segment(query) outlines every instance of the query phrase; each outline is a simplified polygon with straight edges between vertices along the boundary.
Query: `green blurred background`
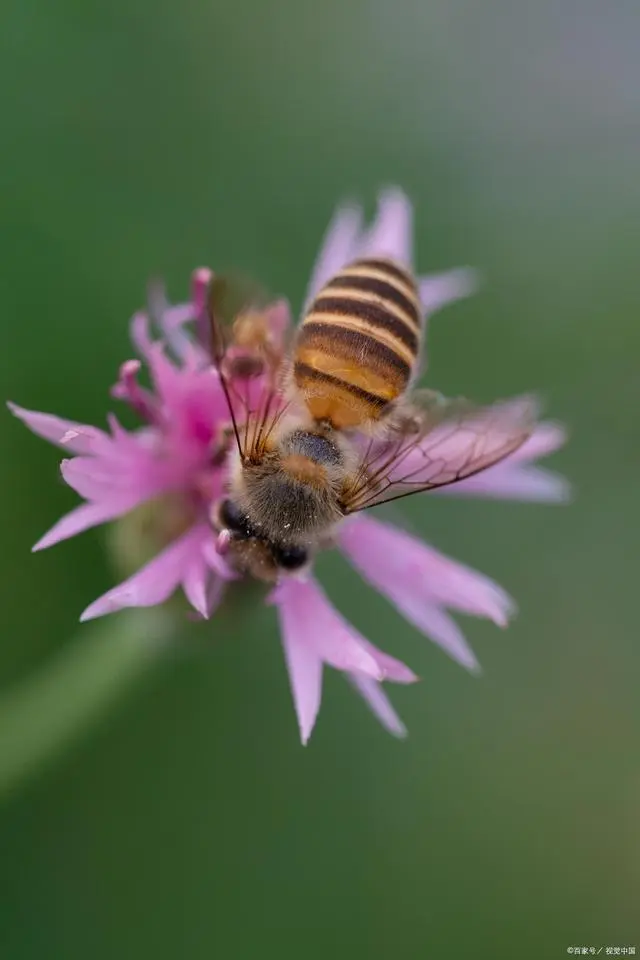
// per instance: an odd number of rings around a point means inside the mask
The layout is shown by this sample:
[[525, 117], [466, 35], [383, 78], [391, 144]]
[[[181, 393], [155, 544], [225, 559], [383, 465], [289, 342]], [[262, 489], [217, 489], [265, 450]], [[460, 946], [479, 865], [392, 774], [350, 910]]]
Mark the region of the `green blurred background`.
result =
[[[186, 628], [182, 651], [129, 669], [111, 661], [109, 643], [61, 696], [55, 678], [96, 633], [76, 626], [80, 611], [114, 582], [99, 530], [34, 557], [28, 548], [76, 499], [58, 478], [58, 454], [6, 415], [0, 418], [2, 540], [0, 682], [0, 742], [7, 729], [15, 767], [31, 728], [69, 731], [63, 746], [0, 795], [0, 956], [5, 960], [172, 958], [554, 958], [573, 946], [640, 945], [640, 716], [637, 699], [640, 653], [637, 632], [640, 298], [639, 282], [640, 12], [636, 2], [494, 0], [367, 0], [201, 2], [4, 0], [0, 24], [2, 235], [2, 393], [26, 406], [101, 424], [118, 364], [130, 354], [126, 320], [143, 299], [147, 275], [162, 271], [174, 299], [184, 299], [192, 266], [245, 268], [298, 305], [333, 205], [347, 193], [372, 202], [379, 185], [400, 183], [417, 205], [417, 256], [422, 270], [473, 263], [486, 277], [482, 293], [436, 317], [430, 327], [430, 383], [484, 401], [530, 388], [542, 391], [552, 415], [570, 424], [572, 443], [552, 461], [577, 487], [571, 508], [429, 499], [407, 504], [406, 516], [435, 546], [497, 578], [519, 601], [521, 613], [507, 633], [471, 619], [464, 626], [485, 670], [480, 681], [454, 665], [332, 556], [320, 568], [329, 593], [364, 634], [407, 661], [424, 679], [419, 686], [389, 689], [411, 733], [406, 743], [388, 737], [336, 673], [327, 672], [320, 720], [309, 747], [300, 747], [273, 611], [265, 608]], [[25, 691], [27, 707], [11, 714], [15, 690]]]

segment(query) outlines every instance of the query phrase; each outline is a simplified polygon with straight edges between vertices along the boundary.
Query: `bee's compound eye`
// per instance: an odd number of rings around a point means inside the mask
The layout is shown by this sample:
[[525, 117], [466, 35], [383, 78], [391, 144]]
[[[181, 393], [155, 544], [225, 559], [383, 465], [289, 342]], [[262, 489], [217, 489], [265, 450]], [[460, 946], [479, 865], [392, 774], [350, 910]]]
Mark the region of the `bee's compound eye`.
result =
[[233, 501], [226, 499], [222, 501], [219, 510], [219, 518], [222, 525], [233, 533], [246, 537], [250, 537], [250, 525], [247, 517]]
[[283, 569], [291, 571], [299, 569], [307, 563], [309, 558], [309, 554], [307, 549], [303, 547], [294, 545], [278, 546], [273, 548], [273, 555], [277, 566]]

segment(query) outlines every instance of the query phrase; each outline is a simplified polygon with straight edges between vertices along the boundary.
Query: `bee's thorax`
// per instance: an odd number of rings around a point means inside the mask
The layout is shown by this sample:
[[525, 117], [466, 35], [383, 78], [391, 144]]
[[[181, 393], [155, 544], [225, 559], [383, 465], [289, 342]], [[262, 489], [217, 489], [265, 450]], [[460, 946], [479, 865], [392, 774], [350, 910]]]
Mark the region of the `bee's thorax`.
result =
[[294, 428], [282, 434], [272, 452], [264, 456], [259, 463], [245, 464], [236, 472], [234, 494], [261, 537], [281, 543], [311, 543], [336, 525], [342, 515], [337, 501], [344, 477], [346, 454], [342, 442], [330, 433]]

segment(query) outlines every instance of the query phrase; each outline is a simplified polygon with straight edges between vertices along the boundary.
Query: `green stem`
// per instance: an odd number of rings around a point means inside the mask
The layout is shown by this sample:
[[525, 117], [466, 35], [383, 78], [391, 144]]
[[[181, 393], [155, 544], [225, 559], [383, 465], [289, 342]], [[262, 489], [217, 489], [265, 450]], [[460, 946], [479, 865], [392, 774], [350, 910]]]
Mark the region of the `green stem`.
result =
[[44, 666], [0, 695], [0, 802], [44, 769], [65, 749], [84, 733], [88, 725], [96, 721], [135, 680], [140, 679], [165, 647], [175, 623], [165, 610], [128, 611], [82, 628], [78, 636], [65, 646]]

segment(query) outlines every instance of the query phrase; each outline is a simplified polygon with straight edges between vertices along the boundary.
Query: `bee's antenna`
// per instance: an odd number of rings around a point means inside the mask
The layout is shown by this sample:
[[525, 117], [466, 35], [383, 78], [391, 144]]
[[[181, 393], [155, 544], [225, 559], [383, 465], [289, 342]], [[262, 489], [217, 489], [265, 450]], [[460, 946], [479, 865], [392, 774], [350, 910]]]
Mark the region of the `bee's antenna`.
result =
[[229, 385], [222, 367], [225, 354], [225, 342], [222, 327], [217, 317], [214, 300], [214, 292], [213, 283], [210, 283], [207, 294], [205, 310], [210, 332], [210, 353], [212, 362], [217, 370], [222, 388], [226, 401], [238, 450], [243, 461], [244, 454], [237, 423], [231, 399]]

